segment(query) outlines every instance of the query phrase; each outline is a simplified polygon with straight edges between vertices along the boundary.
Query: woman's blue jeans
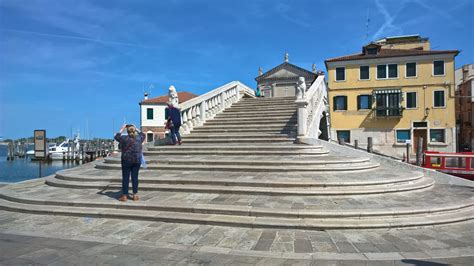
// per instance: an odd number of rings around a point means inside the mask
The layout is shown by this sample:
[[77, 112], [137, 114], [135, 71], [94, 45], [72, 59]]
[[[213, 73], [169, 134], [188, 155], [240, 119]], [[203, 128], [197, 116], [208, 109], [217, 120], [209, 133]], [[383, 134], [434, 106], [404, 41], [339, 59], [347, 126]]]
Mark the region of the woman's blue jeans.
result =
[[170, 136], [172, 144], [176, 144], [176, 141], [181, 142], [181, 137], [179, 132], [180, 126], [174, 126], [170, 128]]
[[122, 192], [124, 195], [128, 195], [130, 174], [131, 175], [133, 192], [134, 194], [138, 193], [138, 176], [140, 167], [140, 163], [134, 163], [123, 161], [122, 162]]

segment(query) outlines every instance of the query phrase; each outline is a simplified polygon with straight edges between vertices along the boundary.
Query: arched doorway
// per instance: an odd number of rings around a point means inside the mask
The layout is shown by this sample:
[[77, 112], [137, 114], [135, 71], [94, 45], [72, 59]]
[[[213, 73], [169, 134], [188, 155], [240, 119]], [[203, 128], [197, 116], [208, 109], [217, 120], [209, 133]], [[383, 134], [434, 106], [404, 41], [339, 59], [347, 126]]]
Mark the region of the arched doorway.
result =
[[154, 140], [154, 135], [152, 131], [148, 131], [146, 135], [146, 142], [153, 142]]

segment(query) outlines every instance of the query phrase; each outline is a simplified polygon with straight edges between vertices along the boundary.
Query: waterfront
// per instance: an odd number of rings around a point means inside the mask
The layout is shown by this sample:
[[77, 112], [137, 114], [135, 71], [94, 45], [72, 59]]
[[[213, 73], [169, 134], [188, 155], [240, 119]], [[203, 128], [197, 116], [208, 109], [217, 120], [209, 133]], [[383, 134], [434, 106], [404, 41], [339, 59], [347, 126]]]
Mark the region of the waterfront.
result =
[[[7, 161], [7, 146], [3, 145], [0, 145], [0, 182], [12, 183], [40, 177], [39, 176], [39, 162], [35, 161], [31, 161], [30, 158], [20, 158], [16, 157], [14, 161]], [[42, 177], [50, 175], [60, 170], [74, 167], [78, 165], [78, 164], [72, 162], [52, 161], [53, 162], [42, 163]]]

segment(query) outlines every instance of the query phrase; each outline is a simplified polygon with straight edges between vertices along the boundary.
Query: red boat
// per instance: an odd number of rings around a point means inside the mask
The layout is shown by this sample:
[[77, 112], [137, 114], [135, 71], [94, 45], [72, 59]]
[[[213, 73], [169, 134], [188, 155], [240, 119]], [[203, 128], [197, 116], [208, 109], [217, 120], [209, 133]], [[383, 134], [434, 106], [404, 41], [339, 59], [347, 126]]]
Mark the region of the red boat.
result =
[[461, 177], [470, 180], [474, 180], [474, 152], [470, 152], [452, 153], [444, 152], [426, 151], [424, 154], [425, 158], [423, 167], [437, 170], [444, 173]]

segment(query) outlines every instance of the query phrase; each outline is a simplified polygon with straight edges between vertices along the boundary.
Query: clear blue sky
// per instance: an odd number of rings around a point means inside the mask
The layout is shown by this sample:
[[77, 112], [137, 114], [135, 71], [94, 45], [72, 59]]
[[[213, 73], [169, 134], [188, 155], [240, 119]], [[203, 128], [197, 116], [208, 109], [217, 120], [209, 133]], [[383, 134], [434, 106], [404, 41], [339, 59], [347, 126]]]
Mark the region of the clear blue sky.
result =
[[[473, 62], [474, 5], [472, 0], [418, 0], [314, 1], [242, 0], [238, 1], [148, 0], [60, 0], [0, 0], [0, 137], [13, 138], [31, 136], [34, 129], [48, 129], [48, 136], [69, 135], [72, 129], [87, 136], [86, 126], [91, 137], [111, 137], [123, 120], [139, 124], [139, 102], [142, 98], [144, 87], [154, 86], [151, 97], [166, 94], [168, 86], [173, 85], [179, 90], [200, 94], [233, 80], [238, 80], [254, 88], [259, 65], [266, 71], [282, 62], [284, 53], [288, 51], [291, 63], [310, 69], [313, 62], [324, 71], [324, 59], [360, 51], [362, 45], [372, 40], [392, 35], [417, 34], [430, 38], [433, 49], [458, 49], [462, 52], [456, 59], [456, 67]], [[370, 19], [367, 38], [367, 13]]]

